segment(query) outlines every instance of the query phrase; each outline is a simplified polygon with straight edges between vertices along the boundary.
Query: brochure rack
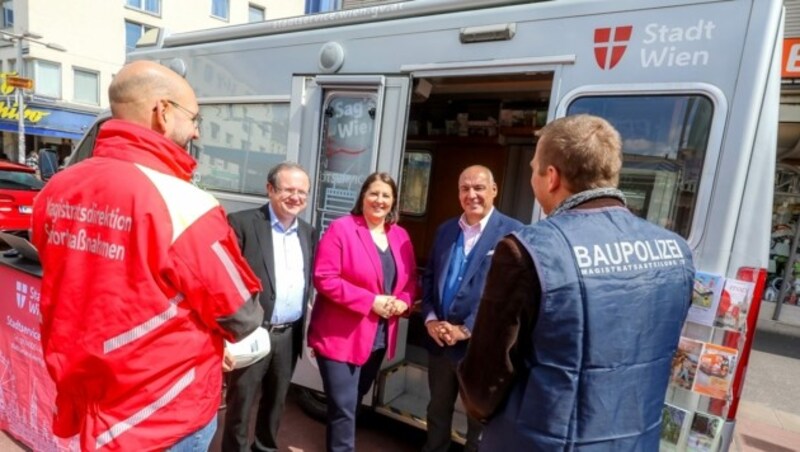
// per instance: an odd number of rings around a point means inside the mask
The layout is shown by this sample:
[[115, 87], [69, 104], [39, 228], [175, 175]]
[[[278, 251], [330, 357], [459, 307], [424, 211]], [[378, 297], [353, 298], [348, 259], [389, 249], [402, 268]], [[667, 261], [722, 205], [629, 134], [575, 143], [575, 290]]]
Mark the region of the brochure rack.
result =
[[710, 451], [727, 450], [721, 439], [733, 436], [723, 432], [727, 420], [735, 419], [761, 300], [753, 295], [763, 293], [766, 276], [764, 271], [743, 269], [733, 278], [701, 271], [697, 272], [691, 306], [673, 362], [662, 420], [661, 451]]

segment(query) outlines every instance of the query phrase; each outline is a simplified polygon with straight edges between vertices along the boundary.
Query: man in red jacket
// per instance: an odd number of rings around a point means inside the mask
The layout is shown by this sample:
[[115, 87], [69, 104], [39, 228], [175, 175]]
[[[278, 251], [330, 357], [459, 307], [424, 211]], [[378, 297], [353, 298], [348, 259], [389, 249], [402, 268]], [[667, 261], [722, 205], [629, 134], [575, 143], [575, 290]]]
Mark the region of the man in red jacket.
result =
[[47, 368], [58, 388], [53, 430], [58, 436], [69, 437], [80, 433], [82, 450], [174, 450], [206, 450], [216, 428], [216, 415], [221, 396], [223, 339], [236, 342], [262, 323], [263, 311], [252, 295], [260, 290], [260, 283], [244, 261], [224, 212], [215, 198], [189, 183], [196, 163], [186, 150], [187, 143], [198, 137], [200, 121], [196, 96], [187, 82], [169, 69], [154, 62], [134, 62], [123, 67], [108, 89], [113, 118], [101, 127], [93, 157], [54, 176], [37, 197], [34, 208], [32, 240], [39, 249], [43, 268], [42, 311], [42, 342]]

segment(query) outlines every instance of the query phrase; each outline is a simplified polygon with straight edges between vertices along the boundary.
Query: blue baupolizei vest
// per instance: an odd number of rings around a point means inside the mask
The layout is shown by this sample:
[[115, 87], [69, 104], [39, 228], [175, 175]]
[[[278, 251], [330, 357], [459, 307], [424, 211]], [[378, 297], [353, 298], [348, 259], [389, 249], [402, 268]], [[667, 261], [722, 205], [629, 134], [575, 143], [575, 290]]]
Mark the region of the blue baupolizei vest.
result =
[[690, 249], [680, 236], [634, 216], [622, 206], [598, 209], [574, 209], [539, 222], [515, 233], [533, 259], [542, 287], [538, 317], [532, 333], [532, 354], [525, 359], [525, 367], [518, 375], [506, 403], [484, 429], [481, 449], [487, 451], [658, 451], [661, 415], [670, 372], [670, 365], [690, 303], [694, 273]]

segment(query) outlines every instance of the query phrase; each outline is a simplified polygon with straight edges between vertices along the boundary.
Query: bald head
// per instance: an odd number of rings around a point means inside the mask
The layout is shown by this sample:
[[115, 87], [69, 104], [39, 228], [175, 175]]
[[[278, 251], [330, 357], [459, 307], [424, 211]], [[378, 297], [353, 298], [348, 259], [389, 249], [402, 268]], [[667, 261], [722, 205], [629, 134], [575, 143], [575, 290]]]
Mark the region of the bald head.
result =
[[485, 166], [481, 165], [473, 165], [464, 169], [460, 175], [460, 179], [469, 175], [482, 174], [493, 184], [495, 183], [493, 176], [493, 174], [489, 168]]
[[109, 88], [109, 99], [113, 117], [149, 126], [149, 115], [156, 102], [162, 98], [169, 98], [172, 94], [182, 90], [191, 90], [187, 82], [170, 69], [157, 63], [149, 61], [135, 61], [124, 66], [114, 78]]
[[199, 110], [194, 92], [186, 80], [169, 68], [152, 61], [136, 61], [125, 65], [115, 77], [109, 88], [109, 101], [113, 117], [146, 127], [168, 137], [179, 145], [185, 147], [191, 139], [197, 138], [197, 131], [191, 116], [195, 115]]

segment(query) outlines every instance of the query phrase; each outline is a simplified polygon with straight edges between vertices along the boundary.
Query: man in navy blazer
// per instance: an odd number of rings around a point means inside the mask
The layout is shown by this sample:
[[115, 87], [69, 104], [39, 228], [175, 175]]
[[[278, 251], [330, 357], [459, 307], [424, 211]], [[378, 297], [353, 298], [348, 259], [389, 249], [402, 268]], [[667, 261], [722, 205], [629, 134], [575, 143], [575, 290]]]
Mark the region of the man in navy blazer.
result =
[[[464, 212], [461, 216], [448, 220], [438, 228], [432, 251], [423, 278], [423, 297], [422, 312], [428, 334], [429, 365], [428, 376], [431, 399], [428, 406], [427, 417], [428, 436], [422, 452], [447, 452], [450, 446], [453, 411], [459, 390], [456, 370], [458, 362], [465, 354], [495, 246], [502, 237], [522, 227], [520, 222], [497, 211], [492, 204], [499, 191], [489, 168], [475, 165], [464, 169], [459, 178], [459, 199]], [[481, 426], [477, 420], [469, 419], [465, 452], [478, 450]]]

